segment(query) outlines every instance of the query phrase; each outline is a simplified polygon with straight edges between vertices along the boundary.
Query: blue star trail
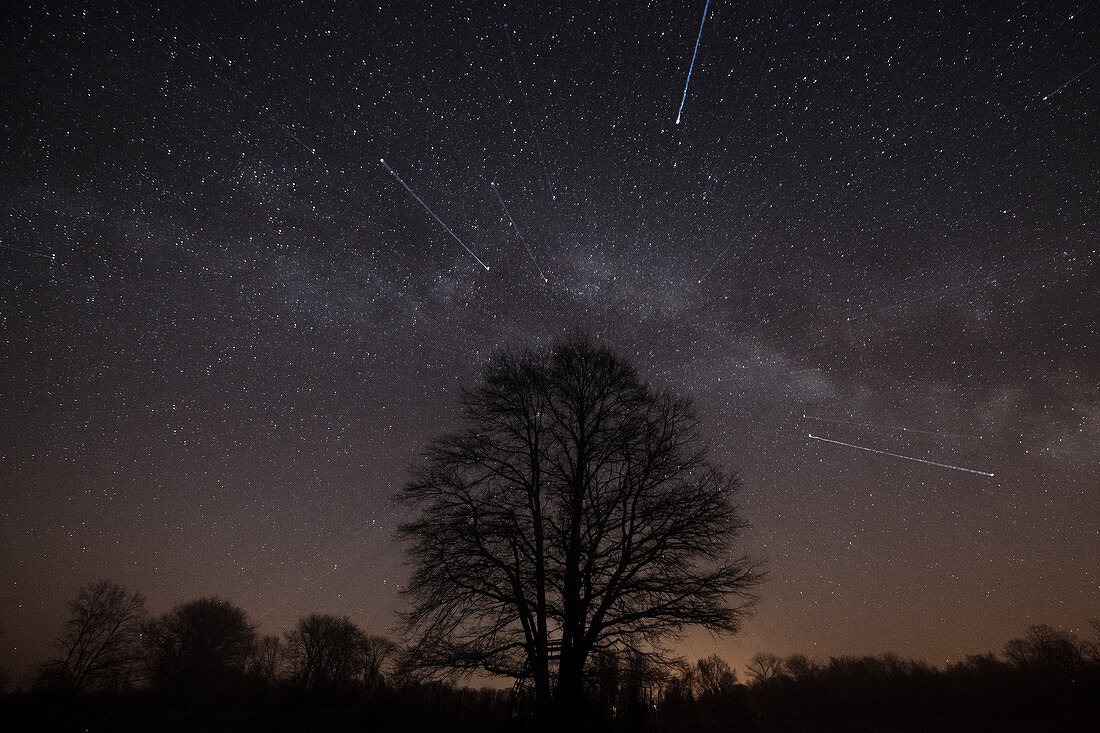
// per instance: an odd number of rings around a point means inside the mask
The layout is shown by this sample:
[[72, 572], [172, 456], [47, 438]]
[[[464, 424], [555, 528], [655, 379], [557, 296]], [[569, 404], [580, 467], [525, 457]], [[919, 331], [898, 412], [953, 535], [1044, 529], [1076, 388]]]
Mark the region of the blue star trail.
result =
[[705, 6], [696, 41], [691, 62], [685, 83], [681, 102], [676, 119], [676, 125], [680, 124], [682, 111], [685, 103], [689, 85], [703, 30], [709, 6], [709, 0], [706, 0]]

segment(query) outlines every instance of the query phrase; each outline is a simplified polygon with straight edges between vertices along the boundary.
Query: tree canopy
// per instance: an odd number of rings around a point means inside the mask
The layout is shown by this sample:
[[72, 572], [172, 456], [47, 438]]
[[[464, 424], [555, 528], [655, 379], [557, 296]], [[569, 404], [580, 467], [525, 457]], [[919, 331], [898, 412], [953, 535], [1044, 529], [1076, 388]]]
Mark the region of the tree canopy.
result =
[[493, 358], [480, 383], [462, 396], [463, 429], [434, 440], [401, 496], [414, 510], [414, 517], [402, 526], [414, 569], [407, 591], [412, 606], [405, 615], [412, 664], [431, 673], [452, 674], [483, 670], [496, 674], [531, 678], [541, 707], [553, 699], [564, 708], [579, 707], [584, 667], [595, 650], [614, 649], [661, 657], [663, 642], [692, 625], [718, 632], [734, 632], [753, 602], [752, 589], [762, 579], [757, 563], [733, 550], [742, 522], [733, 501], [739, 479], [708, 460], [690, 399], [646, 385], [629, 363], [584, 337], [575, 336], [549, 350], [515, 350]]
[[168, 612], [144, 625], [143, 634], [152, 681], [159, 686], [184, 690], [195, 687], [213, 687], [220, 681], [242, 674], [253, 652], [256, 640], [256, 631], [243, 610], [229, 601], [211, 597], [179, 604]]

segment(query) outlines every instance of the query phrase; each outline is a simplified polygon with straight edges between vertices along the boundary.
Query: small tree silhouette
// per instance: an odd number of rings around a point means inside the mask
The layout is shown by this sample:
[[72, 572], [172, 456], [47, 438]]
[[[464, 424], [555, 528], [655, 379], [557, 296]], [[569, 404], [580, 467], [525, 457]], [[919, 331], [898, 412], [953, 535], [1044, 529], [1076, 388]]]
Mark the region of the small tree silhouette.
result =
[[188, 692], [203, 691], [215, 692], [227, 682], [236, 682], [244, 674], [256, 641], [256, 631], [243, 610], [227, 601], [216, 598], [204, 598], [178, 605], [170, 611], [144, 625], [143, 634], [152, 681], [156, 686]]
[[816, 675], [819, 670], [818, 666], [813, 662], [804, 654], [794, 654], [789, 657], [783, 662], [782, 671], [793, 680], [798, 681], [803, 681], [811, 679]]
[[383, 668], [387, 661], [395, 655], [398, 649], [397, 644], [389, 638], [380, 635], [366, 634], [361, 641], [362, 667], [362, 679], [365, 689], [370, 690], [375, 688], [384, 682]]
[[729, 664], [717, 654], [713, 654], [707, 657], [697, 660], [693, 682], [696, 688], [696, 697], [701, 698], [707, 696], [714, 698], [719, 698], [730, 693], [737, 684], [736, 674]]
[[246, 665], [247, 674], [263, 684], [271, 684], [276, 678], [279, 671], [279, 662], [282, 656], [281, 639], [278, 635], [269, 634], [259, 638], [251, 649]]
[[750, 679], [756, 684], [764, 683], [783, 674], [784, 664], [783, 658], [773, 653], [757, 652], [751, 658], [746, 667], [746, 671]]
[[366, 636], [363, 631], [346, 617], [341, 618], [322, 614], [312, 614], [307, 617], [300, 618], [295, 627], [286, 633], [283, 652], [290, 665], [291, 678], [300, 686], [309, 690], [330, 689], [347, 685], [360, 678], [364, 665], [363, 653], [365, 648]]
[[1081, 644], [1081, 649], [1082, 653], [1091, 664], [1100, 664], [1100, 617], [1089, 619], [1088, 625], [1093, 634], [1094, 638], [1085, 640]]
[[1013, 664], [1021, 669], [1047, 675], [1068, 676], [1085, 665], [1085, 657], [1076, 637], [1071, 633], [1055, 629], [1048, 625], [1042, 624], [1030, 626], [1025, 637], [1012, 639], [1004, 646], [1004, 656]]
[[129, 593], [124, 587], [105, 580], [80, 587], [76, 598], [69, 602], [70, 617], [57, 641], [62, 652], [60, 656], [47, 662], [38, 669], [36, 684], [40, 687], [64, 689], [75, 693], [106, 688], [118, 688], [127, 685], [140, 658], [139, 637], [146, 614], [144, 597], [137, 593]]

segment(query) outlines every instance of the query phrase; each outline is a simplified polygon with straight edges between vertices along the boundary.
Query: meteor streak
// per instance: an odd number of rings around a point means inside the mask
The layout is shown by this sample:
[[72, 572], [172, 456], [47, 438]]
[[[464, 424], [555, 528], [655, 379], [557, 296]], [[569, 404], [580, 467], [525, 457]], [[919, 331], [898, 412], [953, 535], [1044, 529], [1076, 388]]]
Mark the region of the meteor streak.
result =
[[221, 72], [213, 60], [215, 56], [228, 66], [232, 68], [233, 62], [227, 59], [207, 44], [201, 41], [195, 33], [185, 25], [177, 21], [177, 25], [188, 30], [194, 41], [195, 45], [201, 48], [206, 47], [207, 53], [201, 55], [180, 42], [177, 36], [170, 33], [166, 27], [144, 12], [130, 0], [122, 0], [135, 13], [163, 32], [162, 39], [167, 45], [169, 37], [177, 45], [182, 46], [195, 58], [203, 61], [209, 66], [215, 77], [238, 93], [244, 101], [270, 122], [284, 132], [304, 150], [314, 156], [318, 155], [316, 149], [304, 143], [294, 132], [290, 126], [279, 121], [263, 107], [252, 99], [248, 91], [244, 89]]
[[1052, 96], [1056, 94], [1064, 88], [1080, 78], [1093, 69], [1100, 65], [1100, 61], [1097, 61], [1083, 71], [1061, 85], [1057, 89], [1042, 97], [1042, 101], [1047, 101]]
[[874, 453], [931, 465], [980, 475], [990, 477], [994, 477], [993, 473], [956, 466], [903, 455], [881, 450], [865, 447], [808, 434], [809, 438], [820, 441], [830, 443]]
[[470, 249], [435, 213], [405, 182], [386, 162], [383, 158], [379, 160], [386, 169], [420, 204], [443, 228], [453, 238], [488, 272], [490, 267], [484, 263]]
[[519, 70], [515, 54], [510, 39], [510, 30], [507, 24], [504, 24], [503, 29], [513, 68], [520, 90], [524, 109], [529, 125], [544, 172], [552, 199], [556, 202], [556, 195], [535, 126], [531, 115], [526, 93]]
[[703, 14], [691, 62], [685, 84], [681, 103], [676, 120], [676, 125], [680, 124], [682, 110], [685, 103], [689, 84], [701, 37], [709, 5], [709, 0], [706, 0]]
[[490, 185], [507, 217], [509, 222], [526, 250], [544, 282], [549, 282], [541, 269], [525, 239], [512, 218], [507, 206], [499, 192], [495, 182], [491, 182]]
[[922, 296], [910, 297], [895, 303], [878, 308], [868, 309], [846, 318], [847, 323], [881, 314], [903, 309], [916, 304], [934, 300], [949, 301], [962, 296], [971, 297], [974, 288], [986, 285], [997, 286], [1001, 277], [1021, 274], [1035, 266], [1045, 264], [1067, 256], [1068, 252], [1063, 251], [1050, 255], [1031, 259], [1022, 264], [1012, 265], [990, 271], [985, 277], [947, 285], [938, 291]]
[[56, 254], [47, 254], [39, 253], [7, 245], [0, 245], [0, 249], [8, 250], [21, 253], [27, 255], [49, 260], [53, 261], [56, 260]]
[[706, 277], [713, 271], [732, 246], [740, 240], [748, 229], [750, 225], [768, 203], [782, 185], [780, 182], [749, 218], [740, 232], [734, 238], [726, 248], [721, 252], [716, 260], [697, 282], [697, 284], [701, 284]]

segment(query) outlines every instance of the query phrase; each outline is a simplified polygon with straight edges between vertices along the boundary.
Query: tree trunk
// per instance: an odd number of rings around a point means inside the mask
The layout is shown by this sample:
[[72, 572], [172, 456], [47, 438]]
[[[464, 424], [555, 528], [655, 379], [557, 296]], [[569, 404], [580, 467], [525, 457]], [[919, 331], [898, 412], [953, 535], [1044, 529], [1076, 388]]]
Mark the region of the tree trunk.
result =
[[549, 670], [548, 629], [547, 618], [545, 551], [545, 533], [543, 524], [539, 432], [537, 428], [531, 430], [530, 439], [532, 450], [530, 455], [532, 496], [531, 507], [535, 549], [535, 583], [536, 605], [534, 637], [535, 649], [534, 683], [535, 689], [536, 719], [539, 730], [547, 730], [550, 716], [551, 692]]
[[555, 717], [559, 730], [565, 733], [576, 733], [583, 723], [584, 703], [583, 679], [584, 655], [578, 649], [563, 649], [559, 671], [557, 691], [554, 702]]
[[535, 718], [536, 730], [541, 732], [549, 730], [550, 718], [550, 691], [548, 678], [544, 675], [535, 672]]

